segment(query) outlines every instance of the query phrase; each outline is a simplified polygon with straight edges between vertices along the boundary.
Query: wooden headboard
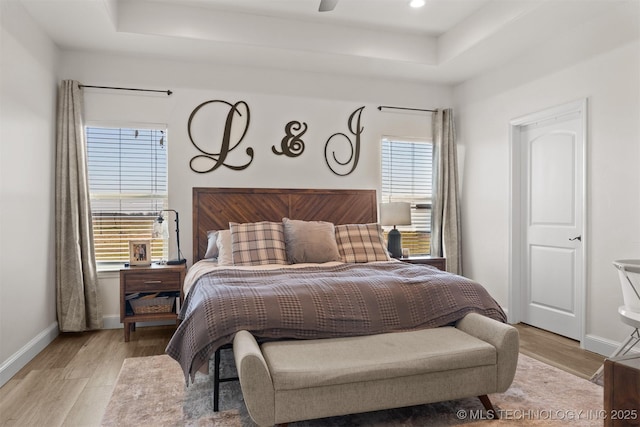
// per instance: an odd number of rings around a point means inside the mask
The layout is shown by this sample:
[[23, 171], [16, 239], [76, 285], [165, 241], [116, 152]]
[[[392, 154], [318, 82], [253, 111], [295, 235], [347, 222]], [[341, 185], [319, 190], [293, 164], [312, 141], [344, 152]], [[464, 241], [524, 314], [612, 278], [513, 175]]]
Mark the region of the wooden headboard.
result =
[[210, 188], [197, 188], [193, 187], [193, 263], [203, 258], [207, 248], [207, 231], [229, 229], [229, 222], [242, 223], [264, 221], [281, 221], [283, 217], [307, 221], [318, 220], [331, 222], [335, 224], [364, 223], [377, 222], [377, 205], [376, 190], [298, 189]]

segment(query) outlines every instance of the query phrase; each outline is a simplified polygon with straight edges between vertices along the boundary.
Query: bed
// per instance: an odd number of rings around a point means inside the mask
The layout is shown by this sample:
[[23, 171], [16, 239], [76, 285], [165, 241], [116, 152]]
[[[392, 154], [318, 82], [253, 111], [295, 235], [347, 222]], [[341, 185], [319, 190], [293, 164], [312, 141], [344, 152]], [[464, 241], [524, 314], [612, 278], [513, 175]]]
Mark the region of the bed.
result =
[[[187, 385], [198, 370], [207, 367], [209, 360], [219, 348], [229, 345], [239, 330], [247, 330], [262, 339], [310, 339], [364, 335], [451, 325], [472, 311], [505, 322], [506, 316], [500, 307], [480, 284], [460, 276], [453, 275], [425, 265], [414, 265], [390, 259], [385, 249], [380, 227], [377, 223], [377, 199], [374, 190], [193, 188], [193, 245], [194, 265], [190, 268], [185, 281], [186, 296], [179, 318], [181, 322], [165, 351], [181, 364]], [[215, 261], [211, 260], [212, 234], [217, 234], [214, 240]]]

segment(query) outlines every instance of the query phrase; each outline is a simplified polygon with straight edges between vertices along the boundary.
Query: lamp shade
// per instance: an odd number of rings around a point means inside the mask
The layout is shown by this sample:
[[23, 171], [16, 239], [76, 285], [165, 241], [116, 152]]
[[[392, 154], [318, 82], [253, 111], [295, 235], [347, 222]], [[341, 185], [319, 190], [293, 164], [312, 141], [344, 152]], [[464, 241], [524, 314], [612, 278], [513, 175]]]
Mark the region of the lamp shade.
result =
[[389, 202], [389, 203], [380, 203], [380, 225], [386, 226], [411, 225], [411, 204], [407, 202]]

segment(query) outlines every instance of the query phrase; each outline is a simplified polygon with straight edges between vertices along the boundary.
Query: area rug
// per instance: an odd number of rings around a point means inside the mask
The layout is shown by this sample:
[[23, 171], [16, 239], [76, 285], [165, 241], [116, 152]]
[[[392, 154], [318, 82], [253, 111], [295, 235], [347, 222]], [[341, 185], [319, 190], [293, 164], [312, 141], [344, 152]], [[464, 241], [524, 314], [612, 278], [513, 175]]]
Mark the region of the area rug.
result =
[[[394, 426], [448, 426], [453, 425], [494, 426], [501, 425], [552, 426], [561, 425], [584, 426], [602, 426], [604, 419], [602, 387], [521, 354], [514, 381], [507, 393], [489, 395], [500, 416], [500, 420], [490, 420], [478, 399], [473, 398], [381, 411], [293, 423], [289, 427]], [[186, 389], [183, 375], [177, 362], [165, 355], [125, 359], [102, 421], [102, 426], [255, 426], [248, 415], [238, 382], [222, 383], [221, 388], [220, 412], [213, 412], [212, 391], [212, 378], [203, 374], [197, 374], [195, 382]], [[222, 354], [223, 376], [233, 375], [235, 369], [231, 351], [224, 350]]]

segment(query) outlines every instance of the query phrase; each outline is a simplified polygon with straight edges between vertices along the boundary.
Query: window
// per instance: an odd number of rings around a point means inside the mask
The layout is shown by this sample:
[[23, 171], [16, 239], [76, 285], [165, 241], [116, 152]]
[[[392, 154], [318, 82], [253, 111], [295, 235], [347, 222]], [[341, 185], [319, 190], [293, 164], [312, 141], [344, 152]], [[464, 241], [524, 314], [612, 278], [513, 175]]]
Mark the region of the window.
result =
[[412, 226], [397, 226], [402, 235], [402, 246], [409, 249], [411, 254], [430, 254], [430, 234], [432, 190], [433, 144], [426, 141], [389, 138], [383, 138], [381, 146], [382, 172], [381, 194], [382, 202], [407, 202], [411, 203]]
[[168, 245], [165, 235], [153, 239], [153, 226], [159, 212], [167, 207], [168, 194], [167, 187], [167, 131], [162, 129], [86, 127], [89, 181], [96, 259], [99, 269], [105, 269], [111, 264], [121, 265], [129, 260], [129, 240], [152, 240], [152, 260], [167, 259]]

